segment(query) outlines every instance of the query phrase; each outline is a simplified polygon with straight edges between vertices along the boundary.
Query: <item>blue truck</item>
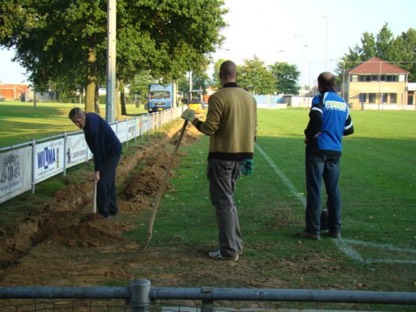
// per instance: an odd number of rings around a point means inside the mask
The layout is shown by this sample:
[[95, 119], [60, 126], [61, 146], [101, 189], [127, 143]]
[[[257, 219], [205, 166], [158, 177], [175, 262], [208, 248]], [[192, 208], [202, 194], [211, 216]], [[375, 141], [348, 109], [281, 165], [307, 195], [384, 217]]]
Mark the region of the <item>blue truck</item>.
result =
[[177, 94], [176, 85], [177, 84], [171, 83], [166, 85], [156, 84], [150, 84], [149, 87], [148, 101], [146, 107], [149, 113], [151, 113], [164, 110], [169, 109], [176, 106], [176, 92]]

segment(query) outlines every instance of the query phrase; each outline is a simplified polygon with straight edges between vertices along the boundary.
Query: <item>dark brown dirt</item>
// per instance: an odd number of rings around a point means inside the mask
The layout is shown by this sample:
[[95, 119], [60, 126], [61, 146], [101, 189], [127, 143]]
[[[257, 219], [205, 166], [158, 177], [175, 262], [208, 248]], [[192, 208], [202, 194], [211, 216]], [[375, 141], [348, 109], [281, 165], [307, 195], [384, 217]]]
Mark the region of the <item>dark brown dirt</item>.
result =
[[[134, 228], [132, 224], [117, 217], [108, 220], [92, 212], [93, 184], [90, 180], [83, 184], [71, 185], [56, 193], [54, 200], [45, 204], [41, 212], [29, 215], [19, 224], [5, 231], [0, 242], [0, 285], [98, 285], [114, 277], [114, 281], [126, 280], [126, 286], [129, 280], [139, 278], [133, 273], [138, 267], [145, 266], [147, 261], [155, 262], [163, 262], [166, 258], [154, 250], [140, 256], [140, 264], [135, 262], [140, 245], [123, 238], [122, 234]], [[128, 149], [136, 149], [132, 156], [122, 157], [117, 172], [117, 184], [122, 186], [123, 191], [118, 197], [119, 208], [123, 215], [136, 214], [154, 210], [154, 199], [159, 190], [179, 135], [180, 122], [155, 142], [145, 146], [138, 144]], [[183, 145], [195, 141], [199, 135], [193, 127], [189, 126], [181, 143]], [[173, 161], [172, 168], [179, 166], [179, 151]], [[143, 226], [147, 226], [149, 213], [143, 215]], [[171, 279], [169, 274], [166, 278]]]
[[[290, 288], [290, 280], [282, 278], [277, 271], [286, 268], [293, 274], [301, 276], [307, 270], [320, 271], [326, 274], [331, 274], [325, 264], [331, 260], [313, 253], [307, 257], [279, 258], [272, 257], [267, 261], [249, 260], [242, 256], [238, 262], [220, 261], [212, 261], [206, 257], [206, 250], [201, 250], [198, 246], [191, 248], [173, 240], [171, 246], [159, 247], [151, 243], [143, 252], [139, 252], [144, 245], [147, 237], [141, 237], [135, 240], [126, 239], [123, 233], [132, 230], [140, 230], [142, 234], [147, 232], [151, 213], [155, 207], [154, 202], [168, 168], [172, 153], [179, 137], [179, 131], [182, 123], [178, 122], [170, 131], [150, 144], [143, 145], [139, 144], [128, 146], [130, 156], [123, 156], [117, 171], [117, 184], [121, 190], [117, 200], [121, 214], [114, 218], [104, 219], [97, 214], [92, 213], [93, 182], [89, 181], [76, 185], [70, 185], [55, 194], [55, 198], [50, 202], [46, 203], [41, 211], [28, 216], [19, 224], [6, 230], [0, 243], [0, 286], [92, 286], [113, 285], [128, 286], [131, 280], [146, 279], [150, 280], [153, 286], [174, 287], [180, 286], [187, 287], [231, 285], [229, 287], [278, 288]], [[191, 144], [201, 136], [193, 126], [188, 126], [181, 145]], [[180, 148], [171, 168], [179, 166], [181, 154]], [[256, 302], [245, 303], [244, 308], [258, 307]], [[139, 222], [141, 229], [137, 229], [137, 216], [143, 220]], [[257, 246], [252, 244], [251, 249], [256, 250]], [[135, 225], [130, 222], [130, 218], [135, 220]], [[166, 187], [169, 192], [169, 183]]]

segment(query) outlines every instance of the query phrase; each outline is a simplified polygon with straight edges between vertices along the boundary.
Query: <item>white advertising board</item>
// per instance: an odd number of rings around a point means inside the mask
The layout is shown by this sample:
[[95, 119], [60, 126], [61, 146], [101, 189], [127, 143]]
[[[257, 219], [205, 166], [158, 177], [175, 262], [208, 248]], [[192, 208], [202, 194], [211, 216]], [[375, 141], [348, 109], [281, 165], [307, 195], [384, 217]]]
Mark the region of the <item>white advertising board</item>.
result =
[[66, 166], [67, 168], [83, 162], [86, 162], [88, 158], [88, 153], [89, 149], [85, 140], [84, 134], [78, 134], [76, 135], [72, 135], [67, 137], [67, 141], [65, 154], [66, 160]]
[[116, 134], [119, 139], [121, 143], [123, 143], [127, 141], [127, 122], [125, 121], [123, 121], [118, 123], [117, 130]]
[[64, 161], [64, 138], [44, 143], [36, 144], [35, 148], [34, 163], [34, 178], [36, 183], [42, 181], [63, 171]]
[[141, 123], [140, 125], [142, 130], [142, 133], [145, 133], [151, 130], [152, 128], [152, 120], [153, 120], [151, 116], [149, 115], [150, 116], [146, 116], [140, 119]]
[[132, 119], [127, 121], [126, 120], [127, 126], [127, 140], [131, 140], [131, 139], [135, 138], [138, 133], [138, 131], [136, 129], [136, 120]]
[[0, 154], [0, 203], [5, 201], [31, 189], [31, 162], [32, 164], [31, 155], [31, 146], [22, 148]]

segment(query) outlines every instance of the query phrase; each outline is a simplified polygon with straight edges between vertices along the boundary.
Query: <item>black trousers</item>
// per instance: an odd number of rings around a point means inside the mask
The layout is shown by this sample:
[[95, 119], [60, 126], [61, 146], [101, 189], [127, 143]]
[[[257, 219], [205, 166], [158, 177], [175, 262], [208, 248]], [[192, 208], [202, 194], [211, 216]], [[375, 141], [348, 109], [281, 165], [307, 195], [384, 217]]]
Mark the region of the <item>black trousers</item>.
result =
[[115, 183], [116, 173], [116, 169], [120, 159], [121, 154], [118, 154], [110, 159], [105, 161], [103, 166], [100, 172], [100, 179], [97, 185], [97, 208], [98, 212], [104, 217], [108, 217], [110, 215], [114, 215], [118, 213], [118, 209], [116, 199], [116, 188]]
[[312, 234], [316, 234], [320, 232], [321, 200], [321, 185], [323, 179], [325, 187], [327, 198], [326, 202], [328, 211], [328, 227], [331, 232], [339, 233], [341, 230], [341, 197], [338, 183], [340, 174], [340, 156], [322, 155], [315, 155], [306, 153], [305, 158], [306, 179], [307, 199], [305, 216], [306, 226], [306, 231]]

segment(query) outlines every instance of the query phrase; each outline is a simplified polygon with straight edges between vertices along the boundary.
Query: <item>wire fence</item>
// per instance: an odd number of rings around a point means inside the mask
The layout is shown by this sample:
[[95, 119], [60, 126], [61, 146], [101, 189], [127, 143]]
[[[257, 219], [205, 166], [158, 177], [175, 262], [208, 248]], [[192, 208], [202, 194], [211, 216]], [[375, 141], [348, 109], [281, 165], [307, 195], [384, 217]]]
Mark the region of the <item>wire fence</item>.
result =
[[[292, 289], [258, 289], [202, 287], [198, 288], [170, 287], [151, 287], [151, 281], [143, 279], [130, 282], [130, 287], [51, 287], [47, 286], [31, 287], [0, 287], [0, 311], [75, 311], [79, 312], [106, 311], [123, 311], [142, 312], [163, 310], [157, 303], [158, 301], [181, 300], [182, 302], [197, 301], [201, 302], [200, 306], [191, 307], [193, 311], [211, 312], [218, 311], [214, 304], [221, 301], [287, 302], [301, 302], [344, 303], [396, 305], [409, 305], [416, 309], [416, 292], [360, 291], [336, 290]], [[188, 309], [182, 309], [178, 307], [179, 311], [191, 311]]]

